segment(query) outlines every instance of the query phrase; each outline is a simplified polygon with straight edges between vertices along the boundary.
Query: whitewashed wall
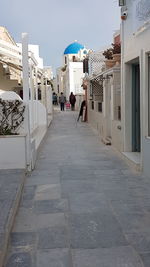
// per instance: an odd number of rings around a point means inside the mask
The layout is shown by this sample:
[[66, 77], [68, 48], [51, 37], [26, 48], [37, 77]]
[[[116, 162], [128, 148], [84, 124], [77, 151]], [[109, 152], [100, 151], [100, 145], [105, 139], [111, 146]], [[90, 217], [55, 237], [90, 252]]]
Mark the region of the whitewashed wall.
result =
[[[132, 151], [132, 124], [131, 120], [132, 116], [132, 97], [131, 93], [132, 87], [132, 68], [131, 64], [136, 60], [139, 59], [140, 67], [141, 93], [141, 166], [146, 174], [150, 176], [150, 140], [148, 136], [148, 78], [148, 70], [147, 57], [150, 52], [150, 44], [149, 40], [150, 32], [150, 0], [127, 0], [127, 19], [122, 22], [121, 30], [122, 34], [122, 98], [122, 103], [123, 133], [123, 151]], [[125, 11], [123, 7], [122, 12]]]
[[68, 83], [69, 88], [67, 88], [66, 96], [68, 100], [69, 98], [69, 96], [72, 91], [75, 95], [81, 94], [84, 94], [84, 91], [82, 87], [81, 88], [82, 83], [82, 79], [84, 75], [83, 72], [83, 62], [70, 62], [68, 67], [69, 75], [69, 85]]

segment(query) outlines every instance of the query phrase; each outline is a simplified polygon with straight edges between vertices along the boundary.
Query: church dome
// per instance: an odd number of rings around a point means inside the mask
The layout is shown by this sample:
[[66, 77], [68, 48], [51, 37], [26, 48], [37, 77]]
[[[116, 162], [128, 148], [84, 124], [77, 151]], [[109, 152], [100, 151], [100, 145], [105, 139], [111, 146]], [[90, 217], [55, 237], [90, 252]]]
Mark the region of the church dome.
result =
[[79, 51], [84, 48], [84, 46], [80, 44], [76, 41], [75, 42], [71, 44], [65, 49], [64, 54], [78, 54]]

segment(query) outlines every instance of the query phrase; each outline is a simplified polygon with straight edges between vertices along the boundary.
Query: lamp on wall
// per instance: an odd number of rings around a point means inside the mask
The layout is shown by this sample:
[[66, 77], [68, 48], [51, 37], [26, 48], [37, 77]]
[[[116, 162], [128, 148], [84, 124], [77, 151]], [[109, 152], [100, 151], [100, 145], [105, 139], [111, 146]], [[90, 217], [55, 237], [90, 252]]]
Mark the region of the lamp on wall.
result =
[[125, 6], [126, 4], [126, 0], [119, 0], [119, 6]]

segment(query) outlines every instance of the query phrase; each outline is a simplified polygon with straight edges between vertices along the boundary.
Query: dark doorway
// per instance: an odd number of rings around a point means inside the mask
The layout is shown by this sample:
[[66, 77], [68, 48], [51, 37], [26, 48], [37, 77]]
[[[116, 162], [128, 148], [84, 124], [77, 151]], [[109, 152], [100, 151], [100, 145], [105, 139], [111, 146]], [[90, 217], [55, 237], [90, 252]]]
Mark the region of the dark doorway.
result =
[[132, 65], [132, 151], [135, 152], [140, 152], [141, 150], [141, 135], [140, 118], [140, 69], [139, 64], [135, 64], [137, 65]]

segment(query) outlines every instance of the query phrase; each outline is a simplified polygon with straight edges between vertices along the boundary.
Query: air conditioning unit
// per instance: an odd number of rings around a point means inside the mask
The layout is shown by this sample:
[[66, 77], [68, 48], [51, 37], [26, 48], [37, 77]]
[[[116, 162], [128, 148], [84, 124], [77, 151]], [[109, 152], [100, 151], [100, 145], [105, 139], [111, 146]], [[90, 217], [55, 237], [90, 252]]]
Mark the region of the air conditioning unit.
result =
[[125, 6], [126, 4], [126, 0], [119, 0], [119, 6]]

